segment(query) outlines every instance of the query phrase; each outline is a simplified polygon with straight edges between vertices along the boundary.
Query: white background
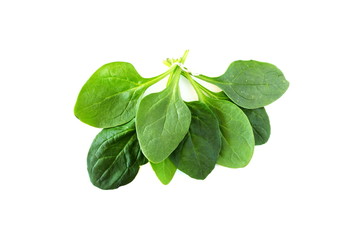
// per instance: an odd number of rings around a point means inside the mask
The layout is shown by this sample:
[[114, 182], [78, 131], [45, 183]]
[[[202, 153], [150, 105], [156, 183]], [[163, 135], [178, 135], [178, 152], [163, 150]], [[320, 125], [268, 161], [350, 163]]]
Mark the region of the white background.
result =
[[[360, 215], [359, 92], [360, 74], [359, 25], [360, 19], [358, 1], [225, 1], [134, 1], [1, 1], [0, 6], [0, 131], [1, 136], [0, 175], [0, 239], [247, 239], [360, 239]], [[94, 71], [103, 64], [115, 61], [130, 61], [144, 77], [150, 77], [167, 70], [161, 61], [168, 57], [179, 58], [187, 48], [191, 50], [186, 64], [191, 70], [213, 76], [221, 75], [232, 61], [253, 59], [273, 63], [282, 70], [291, 84], [284, 96], [267, 108], [272, 126], [272, 135], [267, 145], [256, 147], [252, 162], [244, 169], [216, 168], [205, 181], [194, 180], [179, 172], [167, 187], [159, 182], [149, 165], [142, 167], [136, 179], [131, 184], [112, 191], [100, 191], [89, 182], [86, 167], [86, 157], [89, 146], [99, 130], [83, 124], [73, 116], [73, 107], [80, 88]], [[185, 86], [186, 96], [191, 96], [192, 90]]]

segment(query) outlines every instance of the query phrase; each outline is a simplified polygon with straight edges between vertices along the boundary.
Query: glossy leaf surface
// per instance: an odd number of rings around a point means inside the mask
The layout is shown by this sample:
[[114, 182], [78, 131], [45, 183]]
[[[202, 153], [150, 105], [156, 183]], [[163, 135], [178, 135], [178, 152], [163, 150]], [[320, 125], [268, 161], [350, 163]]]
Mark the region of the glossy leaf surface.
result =
[[165, 185], [169, 184], [173, 177], [177, 168], [168, 158], [163, 161], [159, 163], [154, 163], [150, 162], [153, 170], [160, 181]]
[[275, 66], [271, 64], [263, 62], [254, 61], [236, 61], [231, 64], [223, 75], [213, 78], [202, 75], [198, 76], [198, 78], [214, 84], [221, 88], [231, 100], [241, 107], [251, 109], [263, 107], [273, 102], [283, 95], [289, 85], [282, 72]]
[[[248, 118], [249, 121], [253, 130], [255, 141], [255, 145], [260, 145], [265, 144], [268, 140], [270, 136], [271, 132], [270, 121], [266, 111], [264, 107], [260, 108], [254, 109], [249, 109], [241, 108]], [[226, 100], [232, 102], [227, 96], [224, 92], [213, 92], [209, 90], [206, 90], [206, 94], [211, 97], [220, 100]]]
[[175, 76], [171, 76], [174, 80], [166, 89], [161, 92], [151, 94], [143, 98], [140, 102], [136, 117], [136, 128], [139, 141], [142, 151], [148, 160], [155, 163], [158, 163], [166, 159], [176, 148], [185, 136], [189, 128], [191, 119], [191, 112], [181, 98], [178, 83], [181, 71], [177, 71]]
[[239, 107], [229, 101], [206, 98], [205, 101], [215, 114], [219, 122], [221, 137], [221, 141], [222, 145], [217, 163], [220, 165], [232, 168], [236, 168], [245, 167], [249, 162], [253, 154], [254, 146], [254, 137], [251, 126], [247, 117]]
[[174, 163], [177, 168], [191, 177], [197, 179], [205, 179], [215, 167], [221, 147], [221, 141], [219, 123], [215, 115], [206, 104], [198, 101], [186, 103], [190, 110], [192, 118], [189, 130], [184, 139], [170, 156], [170, 158]]
[[138, 172], [139, 166], [147, 162], [146, 158], [142, 154], [136, 137], [134, 120], [127, 124], [102, 130], [95, 138], [89, 150], [87, 162], [90, 179], [94, 185], [102, 189], [114, 189], [129, 183], [134, 179]]
[[76, 117], [85, 123], [95, 127], [104, 128], [112, 127], [123, 124], [131, 120], [135, 115], [137, 102], [146, 89], [152, 84], [152, 79], [146, 79], [141, 77], [133, 66], [132, 64], [124, 62], [113, 62], [100, 67], [89, 79], [82, 88], [78, 96], [74, 111]]

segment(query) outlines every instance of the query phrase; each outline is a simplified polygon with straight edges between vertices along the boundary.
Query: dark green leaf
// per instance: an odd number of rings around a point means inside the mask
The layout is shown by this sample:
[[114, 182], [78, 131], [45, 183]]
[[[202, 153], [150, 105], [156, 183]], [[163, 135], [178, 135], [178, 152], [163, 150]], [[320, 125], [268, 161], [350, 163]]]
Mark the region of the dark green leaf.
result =
[[93, 142], [89, 151], [87, 160], [89, 177], [92, 183], [96, 186], [102, 189], [114, 189], [129, 183], [134, 179], [137, 174], [140, 165], [145, 163], [146, 159], [141, 152], [136, 136], [134, 120], [124, 125], [119, 126], [102, 130], [96, 137]]
[[253, 154], [254, 146], [254, 137], [251, 126], [247, 117], [239, 107], [229, 101], [223, 100], [219, 100], [206, 97], [205, 101], [215, 114], [216, 115], [220, 125], [221, 139], [222, 146], [217, 163], [226, 167], [235, 168], [245, 167], [249, 162]]
[[168, 158], [163, 161], [159, 163], [154, 163], [150, 162], [152, 168], [160, 181], [165, 185], [169, 184], [173, 177], [177, 168]]
[[266, 112], [265, 108], [251, 109], [246, 109], [242, 108], [243, 112], [245, 113], [249, 120], [253, 130], [256, 145], [260, 145], [265, 144], [268, 140], [270, 136], [271, 130], [269, 118]]
[[170, 158], [179, 169], [191, 177], [197, 179], [205, 179], [214, 168], [221, 148], [221, 141], [219, 123], [216, 117], [206, 104], [196, 101], [187, 103], [187, 105], [191, 112], [192, 118], [188, 134], [185, 137], [176, 149], [170, 156]]
[[123, 124], [133, 119], [135, 115], [137, 102], [146, 89], [159, 78], [152, 78], [146, 79], [141, 77], [133, 66], [132, 64], [124, 62], [113, 62], [103, 66], [96, 71], [84, 85], [79, 94], [74, 111], [75, 115], [83, 122], [95, 127], [104, 128], [112, 127]]
[[170, 80], [171, 84], [166, 89], [161, 92], [151, 94], [143, 98], [140, 102], [136, 117], [136, 128], [139, 141], [142, 151], [148, 160], [154, 163], [158, 163], [166, 159], [176, 148], [185, 136], [189, 128], [191, 117], [190, 111], [181, 98], [178, 84], [178, 80], [182, 69], [178, 68], [173, 76], [170, 77], [174, 80]]
[[254, 61], [236, 61], [232, 63], [224, 74], [218, 77], [213, 78], [201, 75], [197, 77], [201, 79], [214, 84], [220, 87], [233, 102], [242, 107], [249, 109], [260, 108], [273, 102], [283, 95], [289, 85], [282, 72], [275, 66], [271, 64], [263, 62]]

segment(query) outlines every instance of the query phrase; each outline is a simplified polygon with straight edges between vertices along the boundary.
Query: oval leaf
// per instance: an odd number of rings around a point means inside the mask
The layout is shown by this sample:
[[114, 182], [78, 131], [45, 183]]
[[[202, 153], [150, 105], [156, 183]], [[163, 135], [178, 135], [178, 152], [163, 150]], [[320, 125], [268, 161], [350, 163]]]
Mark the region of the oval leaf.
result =
[[191, 112], [192, 118], [188, 134], [187, 134], [183, 140], [170, 156], [170, 159], [173, 161], [177, 168], [191, 177], [197, 179], [205, 179], [215, 167], [221, 147], [221, 141], [219, 123], [215, 115], [206, 104], [198, 101], [186, 103]]
[[255, 141], [255, 145], [260, 145], [265, 144], [268, 140], [270, 136], [271, 132], [271, 130], [269, 118], [265, 109], [266, 108], [250, 109], [246, 109], [242, 108], [243, 112], [245, 113], [248, 118], [253, 130]]
[[[246, 115], [247, 116], [253, 130], [255, 141], [255, 145], [260, 145], [265, 144], [268, 140], [270, 136], [271, 132], [271, 130], [269, 118], [264, 107], [255, 109], [248, 109], [242, 108], [240, 107]], [[216, 99], [222, 100], [226, 100], [232, 102], [227, 96], [224, 92], [212, 92], [208, 90], [207, 89], [207, 94], [212, 97]]]
[[95, 138], [89, 150], [87, 162], [90, 179], [94, 185], [102, 189], [114, 189], [129, 183], [134, 179], [137, 174], [140, 165], [144, 164], [147, 160], [141, 152], [140, 147], [137, 140], [134, 121], [132, 121], [127, 124], [102, 130]]
[[124, 62], [114, 62], [105, 65], [98, 69], [83, 86], [78, 96], [74, 111], [75, 116], [85, 123], [95, 127], [104, 128], [112, 127], [123, 124], [134, 118], [135, 114], [135, 108], [139, 99], [146, 89], [152, 84], [151, 79], [146, 79], [141, 77], [133, 66], [132, 64]]
[[247, 117], [239, 107], [229, 101], [223, 100], [218, 100], [210, 98], [205, 98], [205, 101], [215, 114], [219, 122], [221, 135], [221, 141], [222, 145], [217, 163], [220, 165], [232, 168], [236, 168], [245, 167], [249, 162], [253, 154], [254, 146], [254, 137], [251, 126]]
[[163, 161], [159, 163], [154, 163], [150, 162], [153, 170], [160, 181], [165, 185], [169, 184], [173, 177], [177, 168], [168, 158]]
[[263, 107], [273, 102], [283, 95], [288, 88], [289, 83], [285, 78], [282, 72], [275, 66], [269, 63], [254, 61], [243, 61], [239, 60], [232, 63], [224, 74], [218, 77], [213, 78], [202, 75], [197, 76], [198, 78], [214, 84], [221, 88], [231, 100], [241, 107], [251, 109]]
[[178, 87], [171, 85], [161, 92], [151, 94], [143, 98], [140, 102], [136, 117], [136, 128], [139, 141], [142, 151], [148, 160], [155, 163], [158, 163], [166, 159], [176, 148], [185, 136], [189, 128], [191, 117], [190, 111], [181, 98]]

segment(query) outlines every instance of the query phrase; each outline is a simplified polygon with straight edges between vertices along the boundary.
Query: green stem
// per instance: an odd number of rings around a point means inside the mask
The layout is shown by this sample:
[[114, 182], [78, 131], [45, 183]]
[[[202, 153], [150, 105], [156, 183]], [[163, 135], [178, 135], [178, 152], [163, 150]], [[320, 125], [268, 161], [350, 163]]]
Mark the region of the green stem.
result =
[[170, 74], [169, 81], [168, 79], [167, 86], [173, 85], [171, 86], [178, 86], [178, 84], [182, 70], [179, 66], [176, 66], [174, 71]]
[[204, 92], [209, 96], [213, 98], [219, 99], [218, 98], [218, 97], [216, 93], [211, 91], [200, 84], [196, 82], [196, 83], [200, 89]]
[[151, 84], [151, 85], [159, 81], [164, 78], [168, 75], [172, 73], [174, 71], [175, 67], [176, 66], [173, 66], [168, 69], [168, 70], [161, 74], [157, 76], [150, 78], [147, 79], [149, 84]]
[[204, 75], [200, 74], [200, 75], [195, 76], [200, 79], [213, 84], [217, 84], [218, 83], [215, 79], [214, 81], [214, 78], [208, 77]]
[[[169, 77], [169, 79], [167, 83], [167, 86], [175, 84], [176, 88], [178, 88], [178, 84], [182, 71], [182, 70], [179, 66], [175, 65], [173, 66], [175, 67], [174, 69], [171, 73]], [[189, 50], [186, 50], [181, 58], [180, 57], [179, 63], [184, 64], [185, 61], [189, 52]], [[163, 62], [167, 65], [169, 64], [167, 61]]]
[[201, 91], [201, 95], [204, 96], [204, 94], [209, 97], [214, 99], [223, 100], [228, 100], [228, 98], [220, 93], [214, 92], [210, 90], [203, 86], [192, 78], [190, 74], [186, 73], [189, 75], [187, 76], [185, 76], [184, 72], [183, 74], [191, 83], [197, 93], [200, 91]]
[[184, 64], [189, 52], [189, 50], [186, 50], [180, 60], [180, 63]]
[[183, 72], [182, 74], [188, 79], [195, 90], [198, 96], [199, 100], [203, 102], [205, 100], [205, 96], [206, 97], [202, 88], [204, 87], [202, 86], [193, 79], [191, 75], [187, 72]]

